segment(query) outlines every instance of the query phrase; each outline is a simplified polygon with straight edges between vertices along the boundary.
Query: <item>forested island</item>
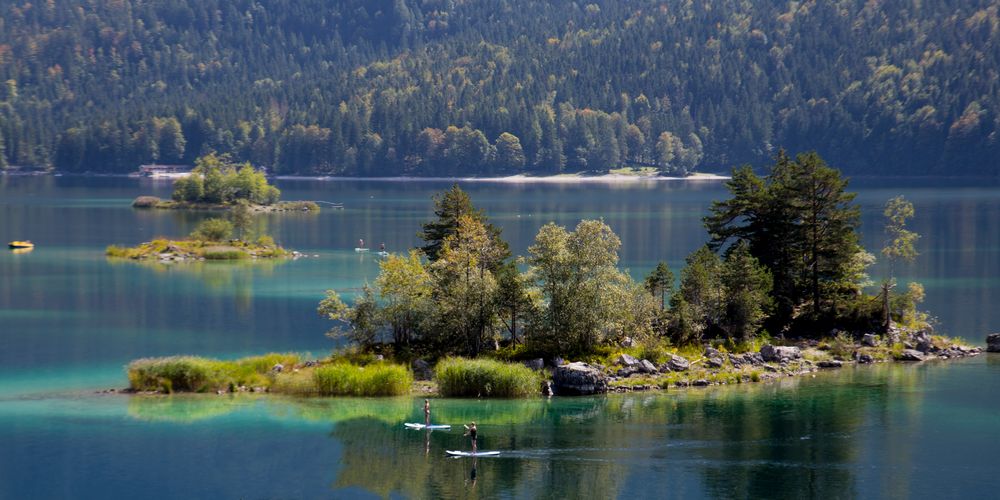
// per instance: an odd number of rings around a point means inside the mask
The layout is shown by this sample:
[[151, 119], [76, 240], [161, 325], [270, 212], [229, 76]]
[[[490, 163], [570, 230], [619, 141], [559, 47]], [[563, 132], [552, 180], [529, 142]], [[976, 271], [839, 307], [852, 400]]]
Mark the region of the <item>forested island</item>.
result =
[[54, 0], [47, 2], [5, 2], [0, 11], [0, 165], [50, 167], [66, 172], [130, 173], [143, 163], [190, 164], [199, 156], [215, 150], [283, 174], [375, 176], [487, 176], [520, 173], [603, 172], [625, 166], [643, 166], [673, 175], [743, 163], [763, 164], [780, 143], [792, 150], [815, 149], [850, 174], [996, 176], [1000, 145], [1000, 94], [995, 87], [1000, 64], [1000, 18], [994, 3], [983, 0], [939, 2], [772, 2], [597, 0], [587, 2], [396, 0], [235, 0], [176, 0], [100, 2]]
[[[413, 379], [434, 381], [416, 388], [449, 396], [512, 397], [554, 390], [556, 394], [588, 394], [618, 388], [624, 390], [754, 382], [858, 363], [956, 358], [979, 354], [980, 349], [936, 333], [928, 315], [918, 309], [924, 288], [912, 282], [900, 291], [893, 273], [896, 263], [915, 259], [917, 234], [906, 228], [915, 210], [902, 196], [886, 202], [885, 245], [880, 251], [890, 271], [876, 282], [866, 273], [876, 258], [859, 244], [860, 211], [844, 177], [813, 152], [791, 157], [782, 151], [763, 178], [748, 167], [737, 168], [726, 184], [731, 198], [714, 203], [704, 221], [709, 234], [707, 244], [688, 256], [678, 279], [663, 261], [640, 282], [618, 267], [619, 237], [601, 220], [582, 220], [573, 230], [551, 223], [542, 226], [525, 256], [513, 257], [500, 231], [458, 186], [434, 198], [436, 219], [423, 224], [424, 247], [383, 259], [378, 277], [348, 304], [332, 289], [318, 306], [319, 313], [337, 324], [327, 335], [346, 339], [350, 346], [323, 360], [304, 361], [292, 355], [224, 361], [185, 357], [138, 360], [128, 367], [132, 391], [270, 391], [309, 395], [380, 395], [409, 393]], [[270, 365], [260, 360], [281, 356], [284, 361]]]
[[179, 209], [229, 209], [239, 206], [257, 212], [294, 211], [319, 211], [319, 205], [310, 201], [280, 202], [280, 189], [269, 184], [265, 174], [258, 171], [248, 162], [238, 164], [231, 162], [227, 156], [211, 153], [196, 159], [194, 168], [190, 175], [174, 180], [171, 200], [165, 200], [152, 196], [139, 196], [133, 202], [132, 207], [139, 208]]

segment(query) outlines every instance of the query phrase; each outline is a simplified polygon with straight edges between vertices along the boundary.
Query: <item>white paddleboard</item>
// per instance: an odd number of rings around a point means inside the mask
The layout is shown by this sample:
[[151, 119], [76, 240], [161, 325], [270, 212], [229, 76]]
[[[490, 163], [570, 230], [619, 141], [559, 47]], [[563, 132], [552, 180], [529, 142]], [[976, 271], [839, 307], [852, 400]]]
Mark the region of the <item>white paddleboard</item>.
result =
[[432, 430], [439, 429], [450, 429], [452, 426], [445, 424], [433, 424], [429, 426], [421, 423], [404, 423], [404, 426], [411, 429], [428, 429]]
[[462, 457], [487, 456], [496, 456], [500, 455], [500, 451], [479, 451], [475, 453], [462, 451], [450, 450], [446, 450], [446, 453], [451, 456]]

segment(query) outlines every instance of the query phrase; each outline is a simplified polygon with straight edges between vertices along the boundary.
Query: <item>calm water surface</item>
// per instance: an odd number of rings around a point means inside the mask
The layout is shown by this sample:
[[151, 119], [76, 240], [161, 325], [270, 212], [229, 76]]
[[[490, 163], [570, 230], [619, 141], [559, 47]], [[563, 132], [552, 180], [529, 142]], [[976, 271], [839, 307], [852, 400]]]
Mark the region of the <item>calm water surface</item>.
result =
[[[169, 196], [169, 184], [128, 178], [0, 178], [0, 240], [32, 239], [39, 247], [27, 254], [0, 253], [0, 498], [117, 497], [171, 498], [376, 497], [705, 497], [990, 497], [1000, 484], [1000, 357], [916, 366], [867, 368], [762, 386], [545, 401], [439, 401], [435, 419], [452, 423], [481, 421], [482, 447], [510, 451], [498, 459], [446, 460], [442, 450], [467, 446], [459, 432], [405, 432], [401, 422], [419, 418], [419, 402], [415, 399], [290, 401], [240, 398], [132, 398], [94, 394], [94, 389], [125, 386], [122, 365], [137, 357], [187, 353], [228, 357], [273, 350], [324, 353], [333, 347], [314, 308], [326, 288], [353, 291], [377, 275], [377, 261], [352, 251], [358, 238], [399, 251], [415, 244], [420, 222], [431, 216], [430, 194], [449, 186], [439, 182], [281, 182], [285, 198], [344, 202], [346, 210], [264, 217], [259, 221], [285, 245], [317, 257], [282, 263], [158, 265], [106, 261], [102, 251], [108, 243], [133, 244], [161, 235], [187, 234], [206, 214], [132, 210], [128, 203], [138, 194]], [[922, 256], [902, 274], [923, 283], [940, 330], [978, 342], [1000, 323], [1000, 188], [869, 181], [855, 184], [864, 213], [864, 241], [871, 250], [880, 247], [880, 206], [900, 192], [915, 203]], [[705, 242], [700, 220], [711, 200], [724, 196], [722, 185], [705, 181], [620, 185], [515, 185], [472, 183], [462, 185], [503, 229], [515, 252], [523, 253], [540, 226], [550, 220], [573, 226], [579, 219], [603, 217], [623, 239], [622, 263], [638, 277], [662, 259], [678, 270], [685, 255]]]

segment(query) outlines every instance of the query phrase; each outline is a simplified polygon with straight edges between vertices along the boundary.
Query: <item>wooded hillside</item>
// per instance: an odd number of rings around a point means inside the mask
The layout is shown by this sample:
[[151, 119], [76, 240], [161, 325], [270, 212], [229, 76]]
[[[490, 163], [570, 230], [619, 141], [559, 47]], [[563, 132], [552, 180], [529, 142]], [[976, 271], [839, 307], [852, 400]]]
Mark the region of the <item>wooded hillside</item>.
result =
[[0, 13], [0, 166], [49, 164], [66, 171], [133, 172], [139, 163], [191, 163], [196, 156], [212, 150], [273, 168], [274, 172], [364, 175], [492, 175], [518, 172], [601, 171], [627, 164], [654, 165], [669, 173], [725, 169], [742, 162], [765, 163], [781, 146], [793, 151], [814, 149], [847, 173], [890, 175], [996, 175], [1000, 153], [1000, 20], [996, 3], [987, 0], [778, 2], [610, 0], [589, 2], [514, 0], [55, 0], [38, 2], [1, 0]]

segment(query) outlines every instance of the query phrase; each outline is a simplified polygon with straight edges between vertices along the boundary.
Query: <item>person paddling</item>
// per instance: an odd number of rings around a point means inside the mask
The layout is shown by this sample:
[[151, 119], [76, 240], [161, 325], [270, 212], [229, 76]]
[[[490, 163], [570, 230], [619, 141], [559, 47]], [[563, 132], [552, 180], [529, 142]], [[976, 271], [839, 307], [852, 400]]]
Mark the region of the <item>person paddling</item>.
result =
[[424, 404], [424, 409], [423, 407], [425, 418], [425, 426], [429, 428], [431, 422], [430, 417], [430, 406], [429, 399], [425, 399]]
[[475, 454], [477, 450], [477, 428], [475, 422], [472, 422], [468, 425], [464, 426], [466, 430], [466, 435], [470, 436], [472, 448], [472, 453]]

